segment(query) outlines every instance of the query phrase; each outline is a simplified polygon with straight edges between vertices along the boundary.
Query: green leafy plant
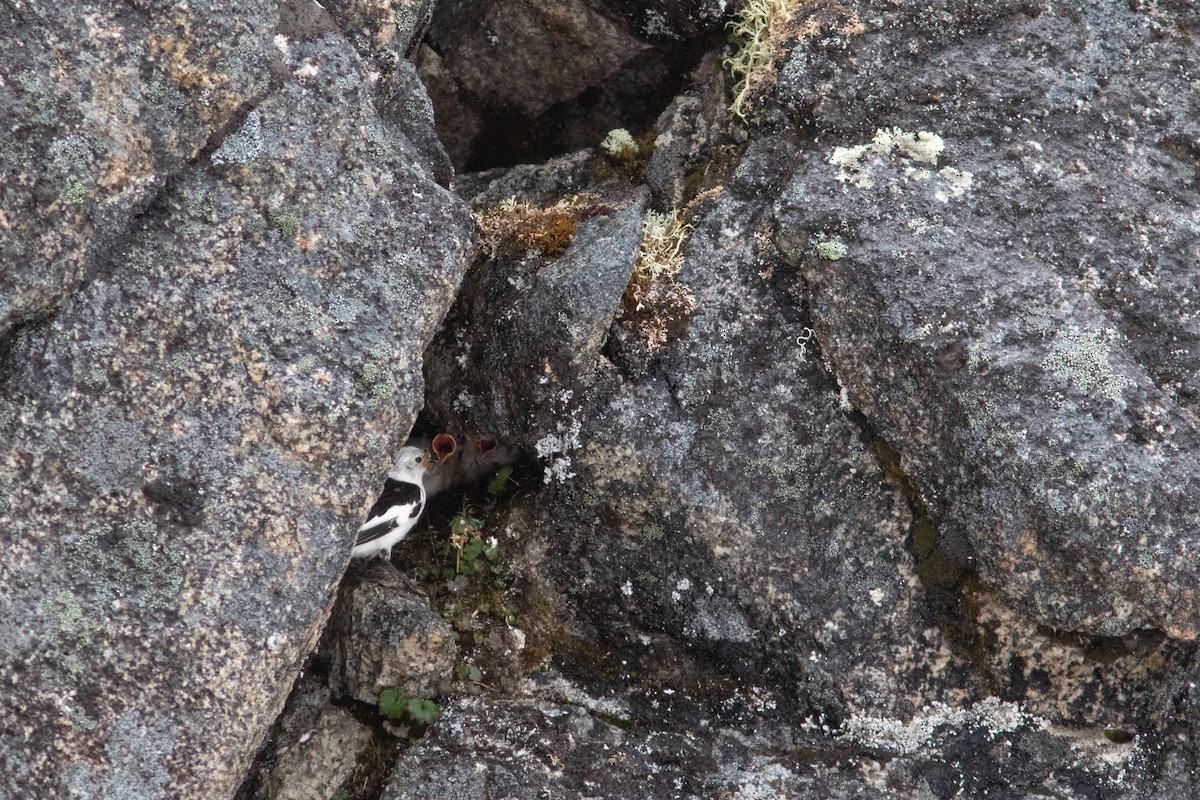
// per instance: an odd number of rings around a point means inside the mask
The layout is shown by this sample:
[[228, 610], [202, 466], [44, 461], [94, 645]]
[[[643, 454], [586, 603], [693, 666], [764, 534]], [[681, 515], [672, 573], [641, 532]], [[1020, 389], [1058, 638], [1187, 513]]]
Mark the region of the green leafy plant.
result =
[[456, 677], [463, 681], [478, 682], [482, 680], [482, 672], [477, 666], [465, 663], [461, 663], [456, 668]]
[[487, 485], [487, 492], [492, 497], [497, 497], [502, 494], [512, 476], [513, 470], [513, 466], [505, 466], [496, 472], [494, 476], [489, 481]]
[[451, 534], [448, 542], [455, 552], [455, 565], [453, 574], [447, 576], [452, 579], [462, 576], [472, 576], [482, 571], [486, 562], [495, 561], [498, 556], [498, 542], [493, 536], [484, 541], [481, 535], [484, 526], [481, 520], [462, 514], [451, 519]]
[[410, 697], [394, 687], [387, 687], [380, 692], [378, 704], [381, 714], [391, 720], [398, 722], [411, 722], [426, 725], [430, 724], [438, 716], [438, 707], [429, 699]]

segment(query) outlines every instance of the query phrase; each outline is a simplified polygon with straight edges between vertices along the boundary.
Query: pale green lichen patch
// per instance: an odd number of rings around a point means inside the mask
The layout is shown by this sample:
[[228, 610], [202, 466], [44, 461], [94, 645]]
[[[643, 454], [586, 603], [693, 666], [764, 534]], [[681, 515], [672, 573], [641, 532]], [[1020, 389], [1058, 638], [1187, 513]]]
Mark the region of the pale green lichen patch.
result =
[[912, 754], [937, 743], [939, 735], [947, 728], [960, 728], [982, 730], [991, 738], [1023, 728], [1044, 730], [1050, 725], [1047, 721], [1022, 709], [1019, 705], [990, 697], [969, 708], [955, 708], [939, 702], [934, 702], [907, 721], [864, 714], [856, 714], [847, 720], [840, 736], [870, 748], [905, 755]]
[[144, 519], [127, 521], [117, 528], [92, 528], [81, 537], [71, 556], [72, 565], [94, 583], [102, 603], [120, 599], [145, 610], [155, 612], [168, 610], [176, 605], [183, 580], [183, 559], [181, 553], [164, 542], [153, 522]]
[[296, 204], [290, 204], [268, 208], [266, 213], [269, 221], [280, 233], [287, 237], [294, 237], [298, 231], [301, 218], [301, 207]]
[[69, 590], [61, 589], [53, 597], [45, 598], [42, 602], [42, 609], [51, 623], [51, 641], [69, 646], [73, 649], [92, 645], [95, 634], [100, 630], [100, 624], [87, 616], [81, 603]]
[[10, 427], [16, 419], [18, 415], [19, 407], [14, 403], [8, 400], [4, 400], [0, 399], [0, 431]]
[[92, 645], [102, 626], [87, 614], [83, 603], [69, 590], [61, 589], [52, 597], [44, 598], [40, 606], [49, 623], [49, 631], [44, 657], [44, 677], [60, 686], [73, 687], [77, 685], [79, 676], [85, 669], [80, 652]]
[[731, 111], [745, 120], [751, 98], [768, 90], [775, 82], [774, 60], [783, 49], [790, 20], [800, 4], [799, 0], [748, 0], [741, 5], [735, 19], [728, 24], [732, 38], [737, 43], [736, 50], [723, 62], [735, 81]]
[[623, 128], [618, 128], [610, 130], [600, 144], [601, 149], [614, 156], [618, 156], [624, 153], [637, 150], [637, 145], [629, 131]]
[[241, 128], [227, 136], [222, 144], [212, 155], [212, 163], [219, 166], [248, 164], [253, 161], [263, 149], [264, 139], [262, 128], [262, 115], [257, 109], [248, 114]]
[[376, 360], [365, 363], [361, 368], [360, 377], [355, 386], [359, 392], [368, 396], [372, 405], [377, 406], [394, 398], [399, 390], [395, 375], [389, 363], [383, 360]]
[[870, 142], [847, 147], [836, 147], [827, 162], [838, 168], [837, 180], [862, 188], [875, 186], [876, 178], [867, 167], [871, 160], [891, 159], [905, 166], [904, 178], [913, 181], [934, 181], [933, 194], [938, 201], [945, 203], [963, 196], [973, 183], [974, 177], [971, 172], [944, 166], [940, 171], [934, 172], [925, 167], [936, 167], [945, 147], [942, 137], [930, 131], [909, 132], [896, 127], [878, 129]]
[[1107, 336], [1101, 331], [1072, 329], [1057, 334], [1051, 346], [1051, 350], [1042, 363], [1043, 368], [1070, 384], [1073, 389], [1085, 395], [1097, 395], [1113, 402], [1120, 400], [1122, 390], [1134, 382], [1116, 373], [1113, 369], [1109, 359], [1110, 353]]
[[71, 134], [52, 142], [49, 148], [50, 170], [60, 180], [59, 196], [63, 201], [72, 204], [82, 202], [90, 193], [95, 183], [93, 174], [96, 157], [95, 149], [87, 137], [79, 134]]
[[847, 254], [848, 248], [840, 239], [834, 238], [818, 240], [815, 245], [815, 249], [818, 256], [823, 259], [833, 261], [841, 260]]

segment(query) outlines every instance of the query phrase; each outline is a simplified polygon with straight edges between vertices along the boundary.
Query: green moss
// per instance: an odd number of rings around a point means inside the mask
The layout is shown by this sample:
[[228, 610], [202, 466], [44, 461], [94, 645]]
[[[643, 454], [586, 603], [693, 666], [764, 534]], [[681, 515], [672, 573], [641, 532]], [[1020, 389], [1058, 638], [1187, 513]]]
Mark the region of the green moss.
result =
[[309, 374], [315, 369], [316, 363], [316, 359], [314, 355], [309, 354], [301, 357], [297, 363], [297, 370], [302, 374]]

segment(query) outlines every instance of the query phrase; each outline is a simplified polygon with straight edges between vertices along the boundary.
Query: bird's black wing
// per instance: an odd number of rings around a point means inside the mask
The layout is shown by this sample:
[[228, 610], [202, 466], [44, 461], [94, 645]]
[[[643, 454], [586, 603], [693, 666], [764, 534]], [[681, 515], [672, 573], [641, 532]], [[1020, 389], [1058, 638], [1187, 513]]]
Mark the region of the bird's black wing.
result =
[[368, 520], [384, 514], [389, 508], [398, 506], [413, 505], [413, 510], [410, 516], [415, 517], [421, 513], [422, 505], [421, 488], [416, 484], [405, 481], [397, 481], [388, 477], [385, 481], [381, 495], [368, 513]]
[[[423, 508], [421, 490], [418, 485], [404, 481], [398, 481], [388, 478], [384, 482], [383, 492], [368, 513], [368, 520], [358, 532], [355, 542], [355, 546], [380, 538], [399, 526], [401, 520], [406, 516], [411, 520], [419, 516]], [[399, 507], [410, 507], [409, 513], [382, 519], [391, 510]], [[378, 524], [370, 524], [378, 519]]]

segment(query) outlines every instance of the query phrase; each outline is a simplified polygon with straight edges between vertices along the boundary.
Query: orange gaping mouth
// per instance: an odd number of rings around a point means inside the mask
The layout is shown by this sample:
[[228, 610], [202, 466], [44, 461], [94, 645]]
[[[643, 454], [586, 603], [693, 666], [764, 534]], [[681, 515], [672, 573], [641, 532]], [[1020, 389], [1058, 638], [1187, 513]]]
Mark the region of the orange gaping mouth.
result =
[[447, 433], [439, 433], [434, 438], [432, 442], [432, 450], [439, 464], [444, 464], [457, 450], [457, 442], [454, 436]]

